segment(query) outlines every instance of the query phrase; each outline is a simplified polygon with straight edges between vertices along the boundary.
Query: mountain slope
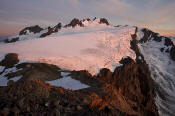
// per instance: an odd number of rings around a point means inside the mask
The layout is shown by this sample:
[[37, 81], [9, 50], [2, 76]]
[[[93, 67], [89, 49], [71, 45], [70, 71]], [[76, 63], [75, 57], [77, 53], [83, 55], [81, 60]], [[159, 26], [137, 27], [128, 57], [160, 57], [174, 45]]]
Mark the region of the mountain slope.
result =
[[[0, 68], [1, 74], [0, 80], [7, 84], [8, 80], [5, 78], [11, 75], [12, 79], [17, 76], [24, 75], [18, 80], [34, 80], [38, 79], [54, 85], [55, 86], [60, 86], [74, 90], [71, 85], [69, 86], [64, 86], [75, 81], [71, 79], [79, 80], [79, 81], [84, 83], [78, 83], [79, 87], [83, 91], [92, 87], [97, 84], [96, 81], [99, 81], [103, 83], [113, 85], [106, 90], [111, 92], [111, 88], [115, 88], [117, 92], [116, 94], [112, 94], [112, 101], [116, 104], [111, 104], [115, 106], [123, 113], [123, 109], [118, 107], [119, 104], [113, 99], [118, 92], [127, 100], [123, 103], [130, 104], [125, 106], [128, 110], [127, 114], [134, 114], [133, 111], [139, 113], [138, 115], [157, 115], [153, 97], [158, 108], [159, 115], [173, 115], [175, 110], [174, 103], [175, 105], [175, 86], [174, 82], [175, 72], [174, 74], [175, 66], [175, 47], [173, 43], [169, 38], [161, 36], [160, 35], [149, 30], [130, 26], [112, 26], [105, 20], [96, 19], [92, 21], [88, 19], [84, 20], [73, 19], [71, 23], [62, 28], [56, 28], [57, 26], [43, 30], [38, 33], [27, 33], [28, 31], [23, 35], [18, 36], [19, 38], [14, 42], [12, 37], [9, 44], [1, 43], [0, 46], [0, 52], [2, 57], [4, 53], [18, 53], [20, 62], [14, 66], [19, 68], [7, 68], [2, 65]], [[92, 81], [88, 78], [78, 77], [83, 73], [77, 70], [86, 70], [91, 73], [84, 72], [91, 78], [96, 78]], [[56, 71], [54, 66], [50, 66], [49, 64], [53, 64], [60, 67], [58, 72]], [[154, 85], [153, 83], [154, 95], [152, 89], [152, 78]], [[58, 77], [57, 77], [51, 73], [58, 74]], [[64, 76], [65, 72], [70, 75]], [[29, 64], [23, 64], [23, 62], [28, 62]], [[63, 84], [66, 80], [67, 84]], [[11, 72], [12, 74], [6, 75]], [[29, 62], [35, 62], [34, 64]], [[39, 64], [36, 62], [42, 62]], [[138, 106], [134, 105], [138, 103]], [[49, 63], [47, 64], [42, 64], [43, 63]], [[149, 108], [152, 107], [152, 110]]]
[[[146, 29], [141, 29], [143, 30], [139, 30], [138, 35], [142, 35], [142, 36], [137, 38], [139, 42], [138, 46], [146, 61], [149, 66], [149, 68], [151, 72], [151, 76], [155, 82], [155, 84], [156, 98], [155, 96], [157, 107], [158, 105], [160, 115], [174, 115], [175, 107], [175, 83], [175, 61], [174, 57], [175, 53], [175, 47], [173, 43], [170, 39], [166, 37], [162, 37], [155, 33], [151, 31]], [[145, 37], [147, 39], [144, 41]]]

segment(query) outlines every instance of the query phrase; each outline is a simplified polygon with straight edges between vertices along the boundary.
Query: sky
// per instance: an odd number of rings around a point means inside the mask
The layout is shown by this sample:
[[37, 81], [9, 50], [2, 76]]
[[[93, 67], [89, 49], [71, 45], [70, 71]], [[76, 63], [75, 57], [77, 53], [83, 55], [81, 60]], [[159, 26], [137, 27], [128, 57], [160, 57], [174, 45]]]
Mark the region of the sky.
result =
[[0, 0], [0, 36], [6, 36], [13, 35], [17, 33], [22, 29], [27, 26], [31, 26], [37, 24], [43, 27], [46, 27], [50, 25], [55, 25], [59, 22], [66, 24], [70, 22], [73, 18], [77, 18], [81, 19], [98, 17], [99, 18], [103, 17], [107, 19], [111, 24], [116, 25], [130, 25], [149, 28], [156, 32], [158, 32], [162, 35], [171, 36], [175, 36], [175, 0]]

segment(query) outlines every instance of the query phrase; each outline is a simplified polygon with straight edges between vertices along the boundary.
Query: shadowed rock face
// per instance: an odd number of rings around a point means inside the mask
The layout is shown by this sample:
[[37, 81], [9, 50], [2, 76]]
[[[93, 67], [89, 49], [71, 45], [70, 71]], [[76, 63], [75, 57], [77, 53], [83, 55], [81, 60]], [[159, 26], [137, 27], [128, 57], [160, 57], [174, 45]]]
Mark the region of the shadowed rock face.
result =
[[27, 27], [24, 29], [20, 31], [19, 35], [25, 35], [27, 33], [27, 29], [29, 32], [38, 33], [44, 29], [42, 28], [37, 25], [34, 26], [28, 27]]
[[101, 81], [108, 83], [112, 85], [116, 88], [119, 93], [123, 95], [129, 105], [135, 112], [139, 112], [141, 116], [142, 115], [146, 115], [157, 116], [158, 114], [155, 104], [154, 105], [152, 86], [152, 82], [148, 68], [146, 64], [139, 64], [135, 62], [135, 61], [128, 57], [128, 58], [123, 59], [119, 62], [124, 65], [116, 68], [113, 74], [112, 72], [111, 74], [110, 70], [106, 69], [102, 69], [98, 75], [97, 78]]
[[75, 18], [67, 25], [64, 26], [67, 27], [74, 27], [78, 25], [79, 26], [83, 27], [84, 26], [80, 20], [76, 18]]
[[6, 43], [10, 43], [15, 42], [19, 40], [19, 37], [15, 37], [17, 38], [12, 38], [11, 40], [5, 39], [4, 42]]
[[170, 55], [173, 60], [175, 61], [175, 46], [173, 46], [170, 51]]
[[142, 29], [143, 34], [144, 32], [144, 37], [140, 40], [137, 42], [144, 43], [152, 39], [152, 37], [154, 41], [158, 42], [162, 42], [162, 39], [165, 38], [164, 45], [168, 47], [171, 47], [171, 49], [167, 48], [169, 49], [161, 48], [160, 50], [162, 53], [165, 49], [165, 52], [170, 53], [170, 55], [171, 59], [175, 61], [175, 54], [174, 56], [175, 52], [175, 49], [174, 51], [175, 47], [175, 46], [170, 38], [161, 36], [158, 36], [158, 34], [153, 32], [150, 30], [146, 29]]
[[108, 20], [104, 18], [101, 18], [100, 21], [100, 25], [101, 23], [104, 24], [109, 25]]
[[18, 55], [19, 54], [13, 53], [8, 53], [5, 57], [0, 63], [1, 66], [5, 66], [7, 68], [11, 68], [12, 67], [19, 62]]
[[41, 34], [40, 38], [41, 37], [45, 37], [52, 34], [53, 33], [57, 32], [54, 28], [50, 28], [49, 26], [48, 31], [48, 32]]
[[45, 37], [52, 34], [53, 33], [54, 33], [58, 32], [59, 28], [60, 30], [62, 26], [61, 23], [58, 23], [57, 25], [52, 28], [50, 27], [48, 27], [48, 32], [41, 34], [40, 38], [41, 37]]

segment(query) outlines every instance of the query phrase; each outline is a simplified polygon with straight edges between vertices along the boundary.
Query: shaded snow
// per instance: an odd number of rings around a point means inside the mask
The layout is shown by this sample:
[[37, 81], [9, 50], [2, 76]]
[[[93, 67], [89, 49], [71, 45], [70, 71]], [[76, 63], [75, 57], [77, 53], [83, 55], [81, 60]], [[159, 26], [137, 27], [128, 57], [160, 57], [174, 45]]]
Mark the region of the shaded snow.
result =
[[56, 33], [44, 38], [30, 39], [26, 41], [21, 41], [13, 43], [8, 44], [0, 45], [0, 53], [7, 52], [11, 52], [18, 53], [20, 59], [27, 60], [36, 61], [53, 64], [57, 65], [62, 68], [65, 68], [71, 70], [87, 70], [93, 75], [97, 73], [99, 68], [107, 68], [111, 70], [115, 68], [115, 64], [116, 64], [121, 60], [123, 56], [129, 56], [134, 59], [136, 56], [134, 51], [130, 49], [131, 34], [135, 34], [135, 27], [115, 27], [98, 24], [92, 24], [92, 26], [71, 28], [65, 28], [61, 29], [58, 33]]
[[[9, 79], [4, 75], [11, 73], [16, 72], [22, 69], [16, 69], [18, 68], [15, 67], [6, 69], [5, 70], [0, 76], [0, 86], [7, 86], [7, 84], [9, 80], [13, 80], [15, 82], [19, 80], [22, 76], [17, 76], [10, 79]], [[1, 66], [0, 65], [0, 70], [5, 68]], [[1, 70], [0, 72], [1, 74]]]
[[156, 83], [160, 86], [159, 91], [161, 91], [161, 94], [165, 96], [163, 98], [157, 94], [156, 99], [155, 97], [156, 103], [157, 107], [158, 105], [159, 113], [161, 116], [174, 115], [175, 111], [175, 61], [171, 60], [169, 53], [163, 52], [160, 51], [160, 48], [164, 47], [165, 49], [169, 48], [170, 49], [172, 47], [168, 47], [164, 45], [165, 37], [164, 39], [163, 37], [162, 42], [156, 42], [152, 40], [149, 41], [145, 43], [141, 44], [138, 45], [140, 50], [149, 66], [149, 68], [151, 72], [151, 76]]
[[65, 88], [66, 89], [77, 90], [86, 88], [90, 87], [87, 85], [82, 83], [78, 80], [72, 79], [69, 75], [68, 77], [69, 73], [61, 72], [61, 75], [64, 77], [56, 80], [50, 81], [45, 82], [51, 84], [52, 86], [56, 86]]

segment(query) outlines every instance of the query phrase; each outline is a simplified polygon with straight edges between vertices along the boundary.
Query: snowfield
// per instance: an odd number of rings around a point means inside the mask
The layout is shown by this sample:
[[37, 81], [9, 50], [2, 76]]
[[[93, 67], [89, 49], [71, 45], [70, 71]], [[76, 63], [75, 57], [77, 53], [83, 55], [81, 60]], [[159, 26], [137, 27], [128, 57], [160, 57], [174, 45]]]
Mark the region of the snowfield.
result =
[[[47, 63], [54, 64], [62, 68], [65, 68], [71, 70], [87, 70], [93, 75], [97, 73], [100, 68], [108, 68], [112, 70], [114, 69], [117, 63], [121, 60], [123, 56], [129, 56], [134, 59], [136, 58], [135, 52], [130, 49], [131, 34], [135, 34], [135, 27], [119, 27], [107, 26], [103, 24], [98, 24], [93, 22], [88, 24], [90, 25], [86, 27], [64, 28], [57, 33], [51, 35], [44, 38], [31, 39], [27, 39], [24, 41], [19, 41], [14, 43], [4, 44], [0, 44], [0, 53], [18, 53], [21, 60], [37, 61]], [[86, 25], [88, 25], [87, 23], [86, 21]]]

